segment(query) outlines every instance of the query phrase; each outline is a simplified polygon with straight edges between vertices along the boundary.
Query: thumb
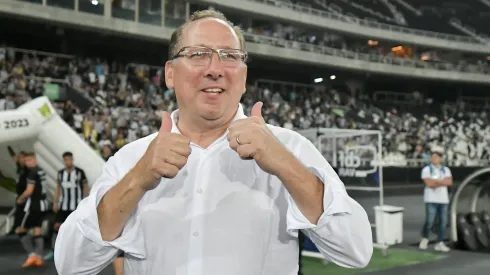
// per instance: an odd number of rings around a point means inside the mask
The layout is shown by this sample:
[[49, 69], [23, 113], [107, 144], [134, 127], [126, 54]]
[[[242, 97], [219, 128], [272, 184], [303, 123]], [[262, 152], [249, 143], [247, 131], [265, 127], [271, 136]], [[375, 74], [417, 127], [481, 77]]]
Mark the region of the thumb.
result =
[[263, 105], [263, 102], [259, 101], [253, 105], [251, 112], [251, 116], [254, 116], [262, 118], [262, 114], [261, 110]]
[[171, 132], [172, 128], [172, 120], [170, 115], [168, 112], [164, 111], [162, 114], [162, 121], [160, 129], [160, 132], [164, 132], [168, 133]]

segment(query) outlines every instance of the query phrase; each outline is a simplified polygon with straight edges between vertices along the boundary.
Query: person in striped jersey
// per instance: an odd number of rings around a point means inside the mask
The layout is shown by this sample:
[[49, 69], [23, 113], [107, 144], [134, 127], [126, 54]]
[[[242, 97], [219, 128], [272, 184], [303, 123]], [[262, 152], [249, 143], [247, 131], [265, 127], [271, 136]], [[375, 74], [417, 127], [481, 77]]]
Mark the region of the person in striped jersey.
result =
[[54, 247], [59, 229], [61, 225], [76, 208], [83, 198], [88, 197], [89, 188], [87, 179], [84, 171], [78, 167], [75, 166], [73, 162], [73, 154], [70, 152], [66, 152], [62, 155], [65, 167], [58, 171], [56, 191], [53, 200], [53, 210], [56, 214], [55, 219], [54, 232], [52, 238], [52, 250], [48, 253], [46, 255], [44, 259], [49, 260], [53, 258], [54, 252]]
[[[25, 210], [25, 215], [20, 226], [16, 231], [20, 238], [22, 245], [28, 254], [28, 258], [22, 268], [31, 267], [40, 267], [44, 265], [42, 257], [44, 248], [44, 240], [41, 234], [41, 229], [45, 214], [48, 209], [48, 202], [46, 198], [46, 192], [44, 187], [46, 179], [46, 174], [38, 165], [35, 153], [27, 152], [24, 157], [25, 161], [25, 165], [28, 169], [26, 190], [18, 197], [17, 202], [18, 205], [25, 203], [24, 212]], [[33, 229], [33, 237], [27, 234], [27, 229]]]
[[[25, 152], [21, 151], [17, 155], [12, 148], [13, 147], [7, 146], [10, 154], [14, 160], [16, 164], [17, 168], [17, 177], [16, 190], [17, 198], [22, 195], [27, 187], [27, 176], [28, 170], [25, 166], [24, 155], [25, 157]], [[21, 225], [25, 215], [24, 208], [25, 208], [25, 204], [20, 205], [16, 204], [14, 217], [14, 221], [13, 232]]]

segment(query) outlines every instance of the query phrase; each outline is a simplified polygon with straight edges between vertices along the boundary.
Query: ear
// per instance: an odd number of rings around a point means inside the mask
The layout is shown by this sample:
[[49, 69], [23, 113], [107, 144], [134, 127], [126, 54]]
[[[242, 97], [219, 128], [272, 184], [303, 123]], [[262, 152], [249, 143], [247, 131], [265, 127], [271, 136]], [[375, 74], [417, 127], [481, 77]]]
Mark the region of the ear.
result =
[[168, 61], [167, 61], [165, 65], [165, 83], [168, 89], [173, 89], [174, 87], [174, 65], [172, 62], [172, 60]]

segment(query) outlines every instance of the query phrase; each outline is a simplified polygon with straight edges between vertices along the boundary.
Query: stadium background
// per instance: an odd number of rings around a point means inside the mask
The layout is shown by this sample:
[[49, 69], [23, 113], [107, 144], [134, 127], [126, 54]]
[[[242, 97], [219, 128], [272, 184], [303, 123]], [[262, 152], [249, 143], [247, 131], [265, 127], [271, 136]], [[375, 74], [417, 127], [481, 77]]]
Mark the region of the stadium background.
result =
[[[49, 97], [57, 113], [102, 157], [106, 157], [128, 142], [153, 132], [159, 125], [159, 110], [173, 111], [176, 107], [173, 92], [166, 89], [162, 72], [167, 57], [170, 32], [195, 10], [212, 7], [224, 12], [229, 19], [244, 29], [250, 55], [247, 93], [242, 101], [247, 109], [258, 99], [266, 103], [265, 118], [269, 123], [299, 130], [324, 128], [378, 130], [382, 133], [384, 203], [404, 207], [404, 240], [400, 251], [390, 248], [388, 258], [380, 254], [373, 263], [372, 270], [435, 259], [440, 255], [417, 253], [412, 245], [418, 241], [424, 213], [421, 196], [423, 187], [420, 181], [420, 169], [427, 161], [429, 148], [440, 147], [445, 151], [446, 165], [450, 166], [457, 186], [470, 174], [488, 164], [490, 139], [488, 122], [490, 70], [489, 1], [479, 0], [463, 3], [459, 1], [379, 0], [310, 0], [285, 2], [278, 0], [225, 0], [183, 1], [127, 0], [111, 1], [79, 0], [39, 0], [23, 1], [3, 0], [0, 6], [0, 111], [16, 108], [34, 98], [45, 95]], [[439, 272], [450, 266], [456, 273], [459, 268], [468, 268], [467, 262], [479, 263], [480, 256], [453, 250], [445, 259], [433, 263], [407, 267], [410, 272]], [[378, 205], [378, 193], [350, 190], [350, 194], [364, 206], [374, 222], [373, 206]], [[379, 187], [376, 173], [364, 179], [344, 177], [346, 184], [354, 186]], [[13, 163], [0, 142], [3, 179], [11, 178]], [[338, 147], [373, 143], [373, 137], [338, 138]], [[12, 197], [3, 189], [0, 194], [3, 214], [8, 214], [13, 204]], [[309, 259], [312, 269], [332, 273], [331, 267]], [[0, 252], [1, 261], [18, 257], [10, 248], [8, 253]], [[482, 270], [490, 266], [474, 264]], [[368, 156], [366, 162], [374, 161], [374, 156]]]

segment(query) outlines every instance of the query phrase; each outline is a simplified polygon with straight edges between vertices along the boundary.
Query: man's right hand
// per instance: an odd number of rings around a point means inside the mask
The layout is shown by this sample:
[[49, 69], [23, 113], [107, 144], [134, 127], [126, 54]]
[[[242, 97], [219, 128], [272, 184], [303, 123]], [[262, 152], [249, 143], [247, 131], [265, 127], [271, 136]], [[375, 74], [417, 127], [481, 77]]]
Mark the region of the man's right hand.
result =
[[54, 213], [57, 213], [59, 209], [58, 208], [57, 204], [54, 204], [52, 209]]
[[156, 187], [160, 181], [162, 177], [167, 178], [174, 178], [185, 165], [189, 156], [191, 153], [190, 140], [186, 137], [180, 134], [175, 133], [171, 133], [172, 125], [172, 121], [169, 113], [163, 111], [161, 127], [157, 135], [150, 144], [147, 150], [136, 166], [135, 172], [140, 175], [143, 180], [141, 187], [145, 190], [150, 190]]

